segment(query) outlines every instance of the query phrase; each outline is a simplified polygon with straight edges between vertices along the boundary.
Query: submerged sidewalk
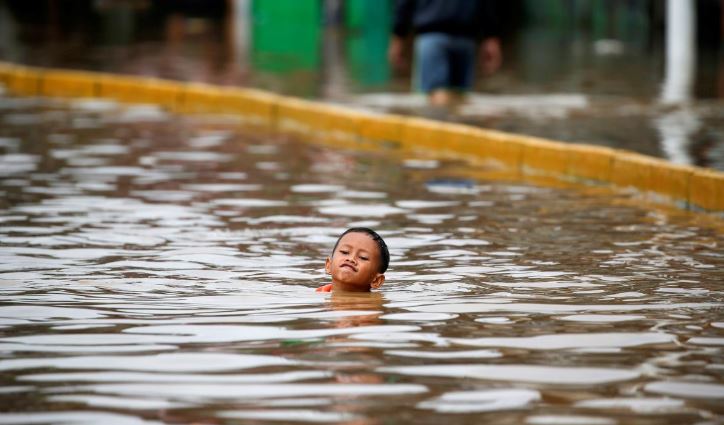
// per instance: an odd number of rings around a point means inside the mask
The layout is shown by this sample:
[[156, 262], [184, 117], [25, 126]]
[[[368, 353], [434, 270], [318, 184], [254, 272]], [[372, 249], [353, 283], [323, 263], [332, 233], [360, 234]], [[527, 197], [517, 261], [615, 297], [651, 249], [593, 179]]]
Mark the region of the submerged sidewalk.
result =
[[124, 102], [157, 104], [173, 112], [233, 114], [246, 124], [269, 130], [287, 132], [309, 140], [366, 149], [394, 145], [402, 149], [421, 149], [433, 155], [450, 156], [476, 161], [493, 162], [500, 172], [520, 178], [547, 178], [569, 183], [636, 189], [643, 199], [671, 203], [683, 208], [708, 211], [717, 214], [724, 212], [724, 173], [699, 167], [675, 165], [667, 161], [630, 152], [602, 147], [572, 144], [454, 124], [390, 114], [375, 114], [323, 103], [287, 97], [257, 90], [232, 88], [108, 74], [24, 67], [0, 63], [0, 79], [12, 93], [28, 96], [92, 97], [109, 98]]

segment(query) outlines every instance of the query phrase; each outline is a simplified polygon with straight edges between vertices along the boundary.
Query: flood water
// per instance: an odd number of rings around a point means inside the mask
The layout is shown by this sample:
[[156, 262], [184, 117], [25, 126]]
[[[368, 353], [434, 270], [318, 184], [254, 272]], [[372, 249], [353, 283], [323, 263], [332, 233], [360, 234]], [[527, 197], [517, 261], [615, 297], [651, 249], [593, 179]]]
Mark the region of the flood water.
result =
[[[626, 194], [535, 186], [523, 182], [484, 179], [463, 161], [432, 159], [421, 153], [390, 149], [373, 152], [343, 150], [243, 128], [230, 117], [177, 117], [150, 106], [0, 96], [0, 424], [298, 423], [394, 424], [398, 423], [629, 424], [718, 423], [724, 419], [724, 314], [724, 238], [720, 220], [697, 214], [638, 207]], [[314, 288], [328, 282], [322, 266], [338, 234], [352, 224], [375, 227], [385, 237], [393, 258], [382, 290], [364, 295], [318, 294]]]

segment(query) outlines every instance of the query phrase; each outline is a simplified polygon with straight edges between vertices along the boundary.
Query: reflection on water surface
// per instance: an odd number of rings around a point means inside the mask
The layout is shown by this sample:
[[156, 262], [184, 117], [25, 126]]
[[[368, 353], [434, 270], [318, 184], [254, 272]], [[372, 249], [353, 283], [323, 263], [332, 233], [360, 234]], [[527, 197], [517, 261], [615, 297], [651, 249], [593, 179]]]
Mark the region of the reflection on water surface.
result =
[[[414, 152], [356, 152], [302, 143], [280, 136], [245, 131], [225, 117], [176, 117], [150, 107], [0, 97], [0, 289], [3, 301], [0, 305], [0, 423], [246, 423], [250, 422], [427, 423], [567, 423], [608, 424], [695, 423], [722, 419], [723, 267], [721, 223], [704, 216], [637, 208], [620, 194], [584, 192], [481, 179], [461, 161], [430, 159]], [[392, 262], [383, 291], [355, 296], [314, 293], [313, 288], [326, 282], [322, 264], [337, 235], [351, 224], [379, 228], [391, 248]]]

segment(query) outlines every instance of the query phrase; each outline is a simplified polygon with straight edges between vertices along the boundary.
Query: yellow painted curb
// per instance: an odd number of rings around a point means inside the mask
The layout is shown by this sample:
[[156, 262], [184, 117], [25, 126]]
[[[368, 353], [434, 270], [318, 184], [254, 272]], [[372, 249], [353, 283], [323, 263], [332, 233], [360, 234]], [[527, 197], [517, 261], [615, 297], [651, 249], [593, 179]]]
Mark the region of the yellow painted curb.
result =
[[[451, 123], [447, 123], [437, 131], [441, 132], [439, 142], [441, 146], [437, 148], [445, 151], [450, 152], [458, 156], [470, 156], [471, 152], [467, 151], [464, 145], [465, 138], [469, 136], [471, 127], [466, 125]], [[479, 154], [475, 154], [476, 158]]]
[[[690, 192], [692, 185], [692, 176], [698, 169], [694, 167], [673, 164], [663, 160], [639, 154], [626, 152], [618, 152], [613, 156], [612, 171], [610, 182], [619, 187], [631, 187], [644, 192], [649, 192], [666, 197], [675, 202], [686, 203], [691, 201]], [[723, 173], [713, 173], [719, 175]]]
[[422, 118], [408, 118], [401, 127], [401, 137], [400, 141], [405, 148], [422, 148], [430, 150], [441, 150], [445, 148], [445, 143], [443, 134], [444, 124], [440, 122]]
[[17, 67], [10, 71], [7, 84], [8, 89], [12, 93], [25, 96], [34, 96], [39, 95], [42, 72], [28, 67]]
[[651, 186], [651, 168], [654, 163], [654, 158], [636, 153], [624, 152], [617, 152], [613, 159], [611, 181], [615, 186], [634, 188], [641, 190], [648, 190]]
[[276, 105], [276, 127], [282, 131], [300, 135], [311, 141], [338, 146], [360, 148], [364, 147], [359, 143], [363, 140], [360, 134], [361, 123], [368, 117], [366, 113], [354, 110], [321, 103], [286, 97], [281, 97]]
[[163, 106], [174, 112], [178, 112], [179, 108], [180, 98], [182, 90], [180, 84], [158, 79], [123, 76], [119, 76], [104, 74], [98, 80], [99, 87], [98, 92], [100, 97], [107, 97], [112, 98], [120, 102], [131, 103], [151, 103]]
[[319, 122], [322, 132], [320, 136], [328, 143], [343, 143], [349, 145], [358, 143], [360, 131], [359, 130], [363, 118], [363, 114], [357, 111], [333, 106], [331, 105], [326, 105], [315, 109], [315, 113], [319, 115]]
[[524, 136], [520, 138], [523, 144], [522, 155], [522, 164], [526, 173], [540, 173], [560, 175], [567, 175], [570, 153], [566, 144], [528, 136]]
[[0, 62], [0, 83], [6, 87], [8, 87], [12, 76], [13, 71], [18, 68], [16, 65], [4, 62]]
[[522, 167], [523, 149], [525, 144], [520, 136], [493, 130], [489, 130], [478, 128], [472, 128], [467, 135], [462, 141], [463, 151], [468, 151], [476, 154], [480, 157], [491, 158], [515, 170], [516, 174], [520, 173]]
[[183, 87], [183, 93], [180, 99], [178, 112], [189, 114], [204, 113], [220, 113], [227, 112], [226, 108], [230, 105], [229, 99], [223, 96], [227, 93], [218, 87], [210, 85], [198, 83], [192, 83]]
[[[477, 142], [472, 142], [471, 135], [469, 131], [470, 127], [458, 124], [446, 123], [436, 128], [433, 142], [426, 147], [431, 150], [435, 150], [458, 158], [462, 157], [470, 160], [477, 161], [483, 158], [479, 150], [471, 152], [470, 148], [475, 145], [479, 148], [483, 145], [484, 141], [479, 139]], [[465, 145], [466, 141], [473, 145]]]
[[575, 178], [600, 182], [610, 182], [613, 159], [615, 152], [612, 148], [584, 145], [571, 144], [566, 146], [569, 152], [568, 161], [568, 175]]
[[98, 95], [99, 91], [98, 82], [101, 75], [88, 72], [59, 70], [50, 70], [42, 74], [40, 90], [40, 94], [46, 96], [69, 97], [94, 97]]
[[279, 130], [303, 136], [307, 135], [314, 131], [319, 124], [320, 118], [316, 111], [320, 104], [318, 103], [284, 96], [280, 98], [277, 104], [277, 110], [276, 123]]
[[699, 169], [691, 174], [690, 187], [690, 195], [689, 200], [694, 206], [708, 210], [721, 212], [724, 211], [724, 173], [717, 172], [712, 170]]
[[[244, 117], [247, 123], [266, 126], [272, 126], [276, 118], [277, 108], [279, 96], [255, 90], [236, 88], [225, 88], [222, 93], [218, 96], [216, 103], [216, 107], [227, 113], [239, 114]], [[188, 102], [188, 90], [184, 97], [184, 102]]]
[[371, 114], [362, 114], [359, 126], [359, 133], [361, 137], [370, 140], [399, 143], [401, 139], [402, 131], [406, 118], [395, 115]]
[[690, 200], [691, 176], [697, 171], [695, 167], [674, 164], [655, 158], [649, 170], [650, 176], [649, 185], [647, 189], [657, 194], [665, 196], [676, 202], [688, 203]]

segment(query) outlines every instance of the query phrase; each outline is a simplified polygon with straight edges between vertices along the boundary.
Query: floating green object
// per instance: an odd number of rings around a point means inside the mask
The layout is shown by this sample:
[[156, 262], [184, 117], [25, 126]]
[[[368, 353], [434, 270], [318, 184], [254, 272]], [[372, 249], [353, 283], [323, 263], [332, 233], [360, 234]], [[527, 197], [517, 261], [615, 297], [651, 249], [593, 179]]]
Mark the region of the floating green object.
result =
[[282, 340], [281, 345], [283, 347], [287, 347], [303, 345], [308, 345], [320, 343], [324, 342], [324, 340], [322, 339], [288, 339], [286, 340]]

